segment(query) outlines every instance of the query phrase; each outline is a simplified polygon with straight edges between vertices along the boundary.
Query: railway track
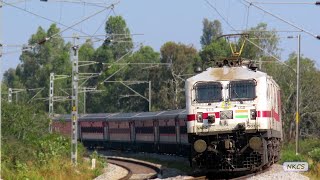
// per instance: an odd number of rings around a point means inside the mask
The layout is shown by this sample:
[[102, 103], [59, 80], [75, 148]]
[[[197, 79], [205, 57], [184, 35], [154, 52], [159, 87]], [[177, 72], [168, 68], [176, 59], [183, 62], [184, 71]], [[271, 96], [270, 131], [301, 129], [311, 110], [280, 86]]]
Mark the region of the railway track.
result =
[[[159, 177], [159, 178], [163, 177], [167, 177], [167, 175], [166, 167], [162, 167], [161, 165], [135, 159], [127, 157], [123, 157], [116, 155], [108, 155], [103, 157], [107, 158], [107, 162], [121, 167], [127, 170], [127, 174], [124, 173], [122, 178], [120, 179], [122, 180], [133, 179], [151, 179]], [[230, 176], [223, 173], [215, 174], [199, 173], [201, 172], [195, 173], [194, 172], [184, 177], [190, 180], [208, 180], [213, 179], [226, 180], [224, 179], [233, 180], [238, 180], [247, 179], [258, 175], [267, 172], [271, 168], [267, 168], [262, 170], [255, 173], [245, 174], [239, 174], [236, 176]], [[184, 175], [177, 175], [177, 179], [181, 179]], [[168, 176], [169, 177], [174, 179], [176, 177], [174, 176]], [[163, 175], [162, 173], [163, 170]]]
[[128, 171], [127, 175], [126, 175], [120, 179], [122, 180], [126, 180], [131, 179], [131, 180], [138, 179], [136, 180], [148, 179], [152, 179], [158, 177], [161, 173], [161, 166], [154, 165], [148, 162], [141, 161], [133, 159], [128, 158], [118, 157], [105, 156], [107, 159], [108, 163], [111, 163], [124, 168]]

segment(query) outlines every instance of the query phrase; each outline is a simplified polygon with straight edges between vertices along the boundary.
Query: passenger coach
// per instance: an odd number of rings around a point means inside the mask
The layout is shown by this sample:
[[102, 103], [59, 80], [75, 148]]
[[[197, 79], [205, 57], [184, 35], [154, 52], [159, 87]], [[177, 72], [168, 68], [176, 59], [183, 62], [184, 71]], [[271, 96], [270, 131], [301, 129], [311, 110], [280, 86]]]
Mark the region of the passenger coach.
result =
[[[170, 111], [151, 112], [131, 113], [112, 113], [90, 114], [79, 114], [78, 133], [79, 141], [83, 142], [84, 145], [91, 148], [101, 148], [150, 152], [169, 153], [174, 154], [185, 155], [189, 152], [189, 148], [187, 132], [187, 120], [185, 110], [174, 110]], [[71, 128], [70, 119], [70, 115], [56, 115], [53, 122], [54, 132], [60, 132], [66, 135], [70, 135]]]

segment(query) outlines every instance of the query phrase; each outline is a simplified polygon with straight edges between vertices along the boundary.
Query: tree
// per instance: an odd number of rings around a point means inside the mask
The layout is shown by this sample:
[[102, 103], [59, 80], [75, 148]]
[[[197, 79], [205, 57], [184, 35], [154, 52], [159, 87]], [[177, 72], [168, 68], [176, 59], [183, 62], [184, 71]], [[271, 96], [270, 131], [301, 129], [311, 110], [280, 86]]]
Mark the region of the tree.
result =
[[[296, 98], [296, 70], [297, 55], [293, 53], [289, 55], [289, 59], [285, 63], [286, 65], [275, 63], [269, 63], [263, 66], [263, 69], [270, 75], [274, 78], [279, 85], [281, 90], [282, 114], [284, 133], [285, 140], [290, 140], [294, 138], [295, 126]], [[307, 128], [310, 133], [315, 133], [315, 135], [319, 135], [316, 129], [320, 128], [320, 112], [318, 108], [320, 105], [318, 102], [320, 102], [320, 97], [319, 93], [317, 93], [320, 89], [320, 82], [319, 78], [320, 72], [316, 68], [313, 60], [308, 58], [302, 57], [300, 59], [301, 74], [300, 81], [300, 88], [301, 86], [300, 95], [300, 129], [304, 130], [304, 132]]]
[[173, 42], [167, 42], [162, 46], [160, 50], [161, 54], [161, 63], [168, 63], [172, 64], [168, 67], [162, 67], [161, 74], [162, 78], [161, 79], [160, 85], [156, 93], [159, 104], [158, 104], [160, 109], [177, 109], [185, 107], [184, 84], [185, 79], [189, 76], [193, 75], [193, 71], [196, 65], [200, 62], [200, 58], [197, 51], [194, 47], [182, 44], [178, 44]]
[[[125, 80], [132, 81], [144, 81], [144, 83], [140, 83], [129, 85], [136, 91], [148, 99], [149, 94], [148, 81], [151, 81], [151, 90], [155, 89], [154, 86], [160, 79], [152, 78], [159, 73], [158, 68], [159, 70], [160, 65], [131, 65], [129, 64], [126, 69], [123, 76]], [[132, 54], [128, 60], [129, 63], [160, 63], [160, 54], [154, 51], [151, 47], [147, 46], [142, 46], [139, 50]], [[144, 99], [138, 96], [131, 97], [126, 97], [121, 99], [122, 104], [126, 103], [125, 111], [148, 111], [149, 107], [149, 103]], [[125, 90], [123, 93], [129, 94], [133, 95], [134, 93], [127, 88], [122, 86]], [[154, 94], [153, 90], [151, 96], [152, 98]]]
[[210, 44], [213, 40], [222, 35], [222, 29], [221, 24], [219, 20], [209, 21], [206, 17], [203, 21], [203, 33], [201, 37], [200, 44], [201, 42], [202, 47], [204, 47]]
[[132, 49], [133, 45], [129, 28], [128, 28], [124, 19], [120, 16], [110, 16], [107, 22], [106, 21], [106, 25], [105, 29], [107, 38], [104, 43], [104, 45], [110, 46], [114, 55], [114, 58], [117, 59], [124, 55]]
[[[60, 29], [53, 23], [46, 32], [42, 27], [39, 27], [36, 33], [32, 35], [27, 44], [34, 47], [32, 51], [23, 51], [20, 57], [21, 62], [17, 67], [15, 71], [10, 70], [5, 73], [5, 78], [8, 87], [17, 88], [28, 89], [41, 88], [45, 88], [40, 95], [43, 97], [48, 97], [49, 87], [49, 83], [50, 73], [52, 72], [59, 75], [64, 74], [71, 74], [71, 63], [69, 59], [69, 51], [71, 46], [69, 43], [65, 44], [63, 38], [59, 35]], [[58, 86], [61, 88], [67, 88], [67, 83], [62, 83]], [[29, 93], [29, 97], [26, 97], [25, 101], [28, 101], [34, 94]], [[48, 109], [47, 108], [47, 104], [40, 107], [44, 110]], [[67, 106], [67, 104], [63, 104], [64, 108], [59, 108], [64, 110]], [[48, 37], [53, 37], [47, 41], [43, 40]], [[58, 84], [61, 82], [57, 82]]]
[[214, 61], [221, 60], [221, 58], [225, 58], [230, 56], [231, 53], [230, 48], [228, 44], [225, 39], [221, 38], [221, 39], [214, 40], [208, 45], [204, 47], [203, 48], [200, 52], [199, 54], [203, 62], [207, 64], [211, 62], [209, 61]]
[[[268, 30], [267, 28], [267, 24], [265, 23], [259, 23], [256, 27], [250, 28], [251, 29], [242, 33], [249, 34], [249, 40], [257, 45], [263, 49], [268, 53], [273, 55], [278, 56], [279, 52], [278, 43], [279, 45], [279, 39], [275, 31], [276, 30]], [[242, 57], [243, 57], [254, 60], [264, 56], [268, 56], [265, 52], [260, 49], [253, 44], [247, 41], [245, 45], [242, 53]], [[244, 39], [240, 39], [239, 43], [242, 43], [240, 42]]]

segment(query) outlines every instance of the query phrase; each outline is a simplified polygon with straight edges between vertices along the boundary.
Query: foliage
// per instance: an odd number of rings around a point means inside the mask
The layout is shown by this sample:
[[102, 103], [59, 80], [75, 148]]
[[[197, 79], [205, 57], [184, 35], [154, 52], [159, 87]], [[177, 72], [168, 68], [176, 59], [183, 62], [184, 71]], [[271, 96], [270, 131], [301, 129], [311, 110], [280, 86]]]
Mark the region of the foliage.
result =
[[319, 147], [314, 149], [307, 154], [311, 157], [311, 159], [318, 163], [320, 163], [320, 145]]
[[78, 165], [76, 171], [70, 161], [70, 151], [71, 143], [70, 139], [56, 134], [48, 134], [48, 126], [49, 122], [47, 114], [35, 107], [25, 104], [15, 104], [3, 102], [2, 107], [3, 112], [2, 117], [2, 155], [2, 174], [4, 179], [83, 179], [91, 179], [97, 176], [101, 171], [104, 166], [102, 159], [98, 159], [97, 170], [90, 170], [90, 163], [83, 160], [82, 157], [84, 156], [85, 150], [81, 144], [78, 145]]
[[200, 53], [199, 52], [201, 59], [205, 62], [203, 63], [209, 64], [212, 66], [212, 64], [210, 64], [210, 61], [222, 60], [220, 59], [222, 58], [229, 57], [231, 53], [230, 48], [228, 44], [225, 39], [222, 38], [217, 40], [212, 41], [209, 45], [205, 46]]
[[308, 139], [303, 139], [299, 141], [299, 155], [295, 155], [295, 143], [288, 142], [284, 143], [281, 153], [281, 158], [280, 163], [287, 162], [308, 162], [309, 166], [309, 171], [305, 174], [312, 179], [319, 179], [320, 175], [320, 141], [316, 138], [306, 138]]
[[[203, 20], [203, 32], [200, 38], [202, 48], [198, 51], [192, 46], [174, 42], [166, 42], [158, 52], [147, 46], [143, 46], [138, 50], [134, 52], [130, 31], [124, 18], [120, 16], [111, 16], [106, 22], [105, 27], [106, 39], [101, 46], [96, 46], [90, 39], [81, 45], [79, 51], [79, 61], [96, 61], [96, 64], [85, 67], [80, 67], [80, 72], [93, 73], [100, 73], [99, 77], [93, 77], [85, 81], [81, 80], [82, 87], [96, 87], [101, 92], [95, 93], [79, 93], [79, 112], [83, 113], [86, 106], [86, 113], [119, 112], [148, 111], [148, 101], [149, 91], [148, 82], [151, 81], [152, 111], [182, 108], [185, 108], [184, 81], [194, 74], [193, 70], [200, 65], [204, 69], [213, 65], [211, 61], [230, 56], [230, 48], [228, 42], [222, 38], [216, 39], [223, 34], [221, 24], [218, 20], [211, 21], [207, 19]], [[40, 27], [29, 39], [28, 44], [34, 46], [33, 51], [23, 51], [20, 57], [21, 62], [16, 69], [9, 69], [3, 76], [4, 87], [25, 89], [44, 88], [37, 97], [47, 98], [49, 90], [49, 75], [52, 71], [57, 75], [71, 75], [71, 63], [69, 59], [70, 43], [66, 43], [59, 34], [59, 28], [54, 23], [46, 30]], [[266, 23], [261, 23], [245, 32], [250, 35], [244, 47], [242, 57], [252, 59], [257, 61], [261, 59], [262, 70], [274, 78], [281, 88], [282, 114], [285, 141], [290, 141], [294, 136], [294, 125], [296, 93], [296, 54], [292, 53], [286, 61], [278, 63], [269, 54], [279, 55], [279, 38], [274, 29], [270, 31]], [[319, 71], [315, 65], [314, 60], [301, 56], [301, 90], [300, 99], [301, 135], [308, 137], [312, 136], [319, 137], [320, 119], [319, 107], [320, 97], [319, 91], [320, 87]], [[54, 96], [66, 97], [70, 95], [71, 78], [55, 81]], [[70, 101], [62, 102], [54, 101], [54, 113], [68, 113], [70, 109]], [[27, 102], [37, 93], [33, 91], [23, 91], [17, 98], [19, 102]], [[49, 103], [35, 100], [31, 103], [39, 109], [47, 111]], [[132, 63], [164, 63], [160, 65], [136, 65]], [[126, 85], [133, 89], [131, 90], [119, 81], [127, 81]], [[233, 42], [239, 46], [243, 39]], [[46, 37], [55, 36], [47, 41], [43, 41]], [[22, 135], [24, 130], [15, 133]], [[256, 46], [264, 48], [265, 52], [258, 48]], [[105, 80], [114, 82], [103, 82]], [[39, 42], [45, 42], [38, 45]]]
[[218, 37], [222, 35], [222, 29], [221, 24], [219, 20], [214, 20], [213, 22], [209, 20], [206, 18], [204, 18], [203, 23], [203, 33], [200, 39], [200, 44], [201, 42], [202, 47], [204, 47], [210, 44], [214, 40]]
[[[279, 42], [279, 39], [275, 31], [276, 30], [268, 30], [267, 28], [267, 24], [265, 23], [260, 23], [255, 27], [250, 28], [247, 32], [242, 32], [248, 34], [249, 34], [249, 38], [246, 41], [246, 45], [245, 45], [243, 50], [242, 57], [255, 60], [262, 57], [269, 56], [270, 53], [277, 56], [279, 52], [278, 46]], [[240, 39], [239, 43], [241, 43], [243, 39]], [[261, 47], [264, 51], [260, 50]], [[260, 48], [256, 47], [259, 46]]]
[[303, 156], [301, 155], [296, 155], [294, 150], [286, 150], [288, 151], [283, 151], [281, 154], [281, 159], [280, 163], [287, 162], [305, 162], [306, 160], [307, 159]]
[[18, 140], [22, 140], [36, 138], [43, 135], [47, 133], [45, 130], [47, 130], [49, 124], [49, 120], [46, 114], [35, 107], [14, 104], [10, 104], [5, 101], [2, 105], [2, 117], [3, 121], [2, 124], [2, 128], [5, 129], [2, 133], [3, 137], [12, 137]]
[[[315, 68], [314, 61], [308, 58], [302, 56], [300, 59], [300, 73], [300, 116], [301, 120], [300, 122], [301, 134], [307, 137], [312, 136], [319, 136], [318, 128], [320, 127], [320, 114], [318, 109], [319, 105], [320, 96], [317, 92], [320, 88], [320, 81], [318, 77], [320, 72]], [[282, 115], [284, 131], [284, 135], [286, 140], [291, 140], [294, 136], [294, 131], [296, 106], [296, 55], [294, 53], [290, 55], [288, 60], [281, 64], [271, 63], [264, 65], [263, 68], [266, 71], [274, 78], [279, 85], [281, 89]], [[284, 77], [283, 72], [286, 72]], [[262, 58], [262, 63], [264, 60]]]
[[184, 87], [184, 82], [186, 78], [193, 75], [193, 71], [196, 66], [200, 61], [200, 58], [195, 48], [191, 46], [187, 46], [183, 44], [179, 44], [172, 42], [167, 42], [162, 46], [160, 50], [161, 54], [161, 63], [169, 63], [171, 67], [162, 67], [162, 81], [159, 88], [156, 89], [160, 90], [156, 93], [157, 100], [158, 98], [161, 105], [162, 106], [158, 106], [162, 109], [177, 109], [185, 107], [185, 98], [183, 89]]
[[[52, 72], [58, 75], [70, 75], [71, 71], [71, 64], [69, 58], [69, 51], [70, 45], [69, 43], [65, 44], [64, 40], [62, 38], [59, 34], [60, 30], [56, 25], [57, 24], [52, 24], [46, 32], [42, 27], [39, 27], [36, 33], [32, 35], [28, 42], [28, 46], [34, 48], [24, 50], [21, 55], [20, 58], [21, 63], [17, 67], [15, 70], [11, 69], [4, 73], [4, 82], [7, 86], [7, 87], [23, 89], [26, 90], [19, 94], [19, 102], [27, 102], [38, 92], [30, 89], [44, 88], [42, 92], [36, 98], [45, 98], [48, 96], [49, 88], [49, 83], [50, 73]], [[68, 81], [56, 82], [56, 86], [60, 87], [60, 89], [66, 88], [70, 80]], [[56, 109], [70, 109], [67, 104], [58, 104], [59, 107], [56, 106]], [[48, 106], [42, 102], [43, 106], [39, 106], [42, 110], [46, 110]], [[49, 41], [44, 41], [44, 39], [53, 36]], [[57, 111], [58, 113], [62, 113], [66, 111], [61, 112]], [[62, 95], [58, 93], [54, 95]]]
[[133, 45], [129, 28], [128, 28], [124, 19], [120, 16], [110, 16], [107, 22], [106, 23], [105, 30], [108, 37], [104, 43], [104, 45], [110, 46], [114, 55], [114, 59], [118, 59], [132, 49]]

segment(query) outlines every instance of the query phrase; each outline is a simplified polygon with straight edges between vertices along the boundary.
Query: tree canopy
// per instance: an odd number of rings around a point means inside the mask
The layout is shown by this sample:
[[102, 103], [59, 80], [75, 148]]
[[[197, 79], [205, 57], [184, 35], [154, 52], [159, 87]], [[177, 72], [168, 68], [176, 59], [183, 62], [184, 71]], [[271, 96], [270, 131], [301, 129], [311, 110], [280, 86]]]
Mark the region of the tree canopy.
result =
[[[221, 23], [217, 20], [211, 21], [207, 19], [203, 19], [203, 33], [200, 39], [202, 47], [199, 51], [191, 45], [170, 41], [163, 44], [158, 52], [148, 46], [141, 46], [134, 52], [133, 40], [125, 20], [120, 16], [112, 16], [105, 22], [105, 41], [97, 47], [91, 39], [83, 41], [79, 49], [79, 60], [97, 62], [89, 66], [80, 67], [79, 71], [86, 73], [98, 73], [99, 75], [80, 82], [81, 88], [88, 87], [96, 88], [100, 92], [79, 93], [79, 109], [80, 113], [118, 112], [149, 111], [149, 90], [151, 94], [151, 111], [185, 108], [184, 83], [186, 78], [194, 75], [194, 69], [198, 66], [205, 68], [212, 66], [211, 62], [231, 55], [230, 47], [227, 40], [223, 38], [216, 38], [223, 34]], [[5, 72], [3, 80], [4, 84], [3, 88], [13, 88], [26, 89], [45, 88], [38, 96], [41, 100], [34, 98], [33, 102], [42, 110], [48, 111], [48, 101], [42, 101], [48, 97], [49, 87], [49, 76], [51, 72], [60, 75], [71, 75], [71, 64], [69, 56], [71, 43], [65, 41], [59, 34], [60, 29], [53, 23], [46, 31], [40, 26], [27, 43], [32, 46], [40, 42], [45, 38], [55, 34], [55, 37], [40, 45], [36, 45], [32, 51], [23, 51], [20, 57], [20, 64], [14, 69], [10, 69]], [[286, 61], [278, 63], [270, 54], [280, 55], [278, 34], [273, 30], [269, 30], [266, 23], [261, 23], [245, 32], [249, 35], [242, 54], [243, 57], [258, 61], [260, 59], [262, 69], [275, 79], [282, 89], [283, 117], [285, 130], [288, 140], [292, 137], [294, 122], [296, 91], [296, 76], [295, 72], [296, 60], [296, 54], [292, 53]], [[313, 131], [310, 127], [320, 128], [320, 119], [318, 109], [318, 93], [320, 89], [318, 80], [319, 72], [313, 60], [306, 57], [301, 57], [301, 130], [306, 131]], [[55, 81], [54, 95], [58, 97], [70, 97], [71, 78], [63, 80]], [[53, 104], [55, 113], [70, 113], [70, 101], [57, 102]], [[25, 91], [19, 95], [19, 101], [28, 102], [37, 92]], [[234, 43], [239, 46], [241, 38]], [[151, 89], [148, 88], [151, 81]], [[261, 47], [264, 51], [256, 47]]]

